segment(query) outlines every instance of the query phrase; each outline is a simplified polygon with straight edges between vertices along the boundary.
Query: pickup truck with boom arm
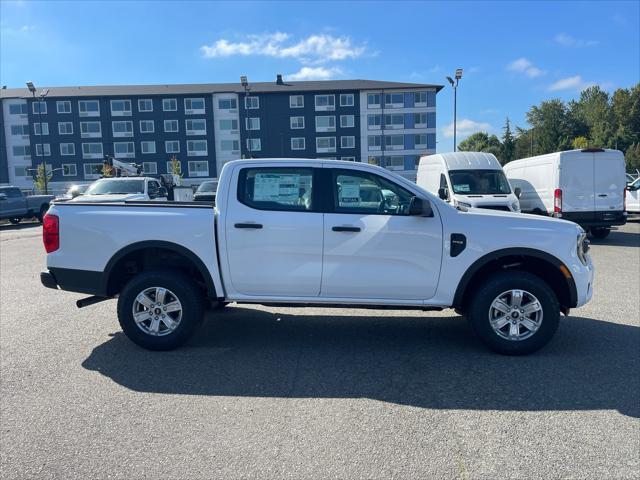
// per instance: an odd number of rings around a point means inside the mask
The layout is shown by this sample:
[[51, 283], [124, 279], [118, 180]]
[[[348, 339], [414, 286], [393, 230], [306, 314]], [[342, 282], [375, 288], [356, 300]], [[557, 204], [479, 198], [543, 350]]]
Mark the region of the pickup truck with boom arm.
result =
[[221, 170], [215, 208], [210, 204], [167, 202], [86, 203], [81, 201], [54, 203], [44, 219], [43, 240], [47, 255], [47, 270], [40, 274], [44, 286], [94, 295], [78, 302], [78, 307], [117, 296], [118, 321], [127, 336], [140, 346], [158, 351], [176, 348], [196, 332], [206, 309], [231, 302], [291, 306], [348, 306], [432, 310], [453, 308], [467, 317], [478, 337], [494, 351], [506, 354], [528, 354], [547, 344], [557, 329], [562, 314], [591, 300], [594, 272], [584, 231], [576, 224], [558, 219], [480, 209], [455, 208], [413, 183], [377, 166], [346, 161], [291, 159], [262, 159], [230, 161]]

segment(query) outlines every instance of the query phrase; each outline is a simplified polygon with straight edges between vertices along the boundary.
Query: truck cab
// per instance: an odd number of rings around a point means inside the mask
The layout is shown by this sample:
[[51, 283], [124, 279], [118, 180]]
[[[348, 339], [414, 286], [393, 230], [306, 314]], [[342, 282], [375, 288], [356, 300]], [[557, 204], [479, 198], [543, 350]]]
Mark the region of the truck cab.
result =
[[69, 201], [96, 202], [142, 201], [146, 200], [159, 201], [167, 201], [167, 192], [157, 179], [150, 177], [117, 177], [115, 178], [104, 178], [96, 181], [89, 186], [83, 195], [77, 196]]

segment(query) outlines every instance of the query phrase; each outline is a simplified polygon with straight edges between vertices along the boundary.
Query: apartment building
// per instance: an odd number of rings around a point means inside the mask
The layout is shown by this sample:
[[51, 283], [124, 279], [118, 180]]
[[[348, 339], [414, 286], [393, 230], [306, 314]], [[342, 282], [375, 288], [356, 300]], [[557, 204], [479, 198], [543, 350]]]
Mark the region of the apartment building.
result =
[[225, 162], [240, 158], [294, 157], [338, 159], [374, 163], [415, 180], [417, 159], [422, 155], [436, 152], [436, 94], [443, 86], [438, 85], [362, 80], [287, 82], [279, 75], [274, 82], [223, 84], [69, 87], [51, 87], [41, 101], [38, 88], [35, 99], [27, 89], [1, 89], [2, 115], [0, 119], [0, 183], [9, 183], [28, 189], [32, 187], [35, 167], [44, 162], [52, 175], [52, 188], [99, 179], [105, 155], [140, 165], [147, 176], [168, 173], [171, 159], [174, 155], [180, 164], [185, 184], [198, 184], [205, 180], [215, 180]]

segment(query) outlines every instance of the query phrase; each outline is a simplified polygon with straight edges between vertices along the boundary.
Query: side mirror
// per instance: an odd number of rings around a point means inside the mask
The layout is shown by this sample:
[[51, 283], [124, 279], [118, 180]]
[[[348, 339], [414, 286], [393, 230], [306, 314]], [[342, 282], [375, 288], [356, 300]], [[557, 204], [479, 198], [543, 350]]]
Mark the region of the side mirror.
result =
[[627, 187], [627, 191], [636, 191], [640, 188], [634, 185], [628, 185]]
[[439, 188], [438, 190], [438, 194], [439, 198], [446, 201], [449, 197], [448, 192], [446, 188]]
[[159, 187], [158, 191], [156, 196], [160, 198], [166, 198], [168, 195], [167, 189], [164, 187]]
[[410, 204], [409, 209], [409, 215], [412, 216], [433, 217], [433, 213], [432, 208], [429, 201], [418, 197], [413, 197]]
[[7, 199], [6, 194], [2, 193], [0, 193], [0, 201], [3, 201]]
[[515, 196], [519, 199], [521, 195], [522, 192], [520, 187], [515, 187], [514, 192]]

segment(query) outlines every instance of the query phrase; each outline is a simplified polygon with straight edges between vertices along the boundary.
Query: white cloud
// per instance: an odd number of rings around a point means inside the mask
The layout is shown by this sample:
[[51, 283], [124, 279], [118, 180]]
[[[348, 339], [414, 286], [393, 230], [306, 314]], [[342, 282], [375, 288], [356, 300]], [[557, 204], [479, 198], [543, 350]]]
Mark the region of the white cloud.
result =
[[331, 79], [338, 75], [342, 74], [341, 68], [335, 67], [330, 67], [326, 68], [321, 66], [317, 67], [309, 67], [305, 66], [295, 73], [285, 75], [285, 79], [289, 81], [321, 80], [326, 80]]
[[602, 82], [586, 81], [579, 75], [563, 78], [555, 82], [548, 87], [548, 91], [562, 91], [567, 90], [579, 92], [590, 87], [598, 85], [601, 89], [606, 90], [613, 88], [613, 82]]
[[545, 74], [547, 72], [537, 67], [530, 61], [526, 57], [521, 57], [508, 64], [506, 68], [507, 70], [512, 72], [521, 73], [529, 77], [530, 78], [534, 78]]
[[347, 36], [338, 37], [327, 34], [314, 34], [293, 42], [290, 34], [279, 32], [266, 34], [254, 35], [248, 35], [244, 41], [233, 42], [226, 39], [221, 39], [208, 46], [206, 45], [200, 48], [202, 55], [206, 58], [228, 57], [237, 55], [246, 56], [263, 56], [279, 58], [292, 58], [306, 64], [316, 64], [331, 61], [339, 61], [358, 58], [365, 54], [367, 50], [365, 45], [357, 45]]
[[554, 38], [555, 42], [565, 47], [572, 47], [576, 48], [587, 47], [598, 45], [599, 42], [594, 40], [587, 40], [575, 38], [565, 33], [558, 33]]
[[[456, 132], [458, 139], [463, 138], [480, 131], [489, 132], [493, 130], [493, 128], [489, 123], [483, 122], [479, 122], [469, 119], [462, 119], [457, 122], [457, 132]], [[454, 134], [454, 127], [453, 122], [443, 127], [442, 132], [445, 138], [452, 138]]]

